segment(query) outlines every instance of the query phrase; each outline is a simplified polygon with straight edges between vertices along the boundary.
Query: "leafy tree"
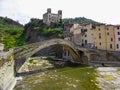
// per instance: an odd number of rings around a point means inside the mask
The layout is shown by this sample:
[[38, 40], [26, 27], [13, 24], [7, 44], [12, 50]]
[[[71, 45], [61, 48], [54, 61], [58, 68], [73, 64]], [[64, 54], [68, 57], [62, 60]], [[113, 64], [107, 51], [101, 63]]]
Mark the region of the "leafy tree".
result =
[[0, 43], [1, 43], [5, 44], [5, 49], [12, 48], [18, 45], [18, 42], [17, 42], [19, 38], [20, 38], [22, 33], [23, 33], [24, 29], [22, 25], [15, 21], [6, 17], [4, 18], [5, 17], [0, 17], [0, 39], [1, 37]]

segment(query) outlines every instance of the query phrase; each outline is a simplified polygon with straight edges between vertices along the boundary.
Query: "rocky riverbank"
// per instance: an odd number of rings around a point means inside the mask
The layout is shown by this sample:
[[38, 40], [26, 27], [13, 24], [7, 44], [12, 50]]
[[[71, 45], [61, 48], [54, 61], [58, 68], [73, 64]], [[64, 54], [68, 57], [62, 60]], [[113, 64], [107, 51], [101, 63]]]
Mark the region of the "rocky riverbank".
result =
[[98, 85], [101, 89], [102, 90], [120, 90], [120, 67], [98, 67], [96, 70], [98, 71], [98, 75], [97, 80], [99, 83], [99, 85]]
[[44, 58], [40, 57], [37, 57], [33, 58], [29, 58], [21, 68], [18, 72], [19, 73], [23, 72], [27, 72], [31, 71], [38, 70], [45, 68], [50, 68], [54, 67], [53, 64], [51, 64], [48, 60], [44, 60]]

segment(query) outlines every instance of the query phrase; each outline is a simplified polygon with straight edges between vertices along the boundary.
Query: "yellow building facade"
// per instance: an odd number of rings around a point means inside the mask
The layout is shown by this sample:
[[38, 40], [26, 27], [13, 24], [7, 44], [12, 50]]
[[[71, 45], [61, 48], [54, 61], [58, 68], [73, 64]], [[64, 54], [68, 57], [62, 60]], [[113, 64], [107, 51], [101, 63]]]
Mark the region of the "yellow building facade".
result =
[[106, 43], [107, 47], [106, 45], [107, 49], [107, 50], [111, 51], [115, 51], [115, 39], [114, 26], [112, 25], [106, 25]]
[[96, 48], [99, 49], [106, 50], [107, 49], [106, 44], [106, 34], [105, 30], [106, 26], [105, 24], [98, 24], [100, 25], [96, 25], [94, 31], [95, 45]]
[[98, 24], [100, 25], [96, 25], [94, 31], [95, 45], [96, 48], [99, 49], [111, 51], [114, 51], [115, 49], [115, 43], [114, 30], [114, 26], [112, 25]]

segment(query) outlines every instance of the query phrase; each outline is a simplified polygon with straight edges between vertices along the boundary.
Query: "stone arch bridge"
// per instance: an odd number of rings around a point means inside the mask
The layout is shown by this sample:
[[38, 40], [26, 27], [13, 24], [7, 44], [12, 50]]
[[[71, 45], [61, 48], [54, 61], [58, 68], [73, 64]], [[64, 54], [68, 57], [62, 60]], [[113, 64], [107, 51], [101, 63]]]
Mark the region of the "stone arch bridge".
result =
[[50, 39], [52, 40], [47, 40], [42, 42], [32, 43], [34, 44], [29, 44], [27, 45], [14, 48], [14, 52], [15, 66], [14, 65], [15, 72], [17, 72], [27, 59], [40, 50], [47, 47], [54, 45], [60, 45], [64, 47], [67, 51], [69, 51], [74, 61], [72, 62], [77, 63], [81, 63], [88, 64], [92, 54], [94, 54], [97, 52], [92, 51], [89, 49], [81, 47], [75, 45], [71, 42], [67, 40], [61, 39]]

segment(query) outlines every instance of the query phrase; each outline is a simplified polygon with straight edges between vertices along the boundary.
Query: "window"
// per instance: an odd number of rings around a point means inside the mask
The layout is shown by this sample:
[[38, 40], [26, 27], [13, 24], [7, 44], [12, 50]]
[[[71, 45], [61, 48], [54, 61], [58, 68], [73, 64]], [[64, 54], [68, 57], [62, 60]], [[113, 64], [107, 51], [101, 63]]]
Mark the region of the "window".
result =
[[118, 41], [120, 41], [120, 37], [119, 36]]
[[82, 30], [81, 28], [81, 32], [84, 32], [83, 28]]
[[113, 41], [113, 38], [111, 38], [111, 41]]
[[117, 49], [119, 49], [119, 44], [117, 44]]
[[87, 35], [84, 36], [87, 37]]
[[98, 44], [101, 45], [101, 43]]
[[107, 35], [109, 35], [109, 32], [107, 32]]
[[109, 28], [106, 29], [109, 30]]
[[120, 35], [120, 32], [118, 32], [118, 35]]
[[101, 39], [101, 33], [99, 33], [99, 39]]
[[110, 48], [112, 49], [112, 44], [110, 44]]
[[98, 30], [100, 31], [100, 27]]
[[84, 29], [84, 32], [87, 32], [87, 29]]
[[116, 28], [119, 29], [119, 27]]
[[101, 36], [99, 36], [99, 39], [101, 39]]
[[85, 40], [85, 44], [87, 44], [87, 40]]

